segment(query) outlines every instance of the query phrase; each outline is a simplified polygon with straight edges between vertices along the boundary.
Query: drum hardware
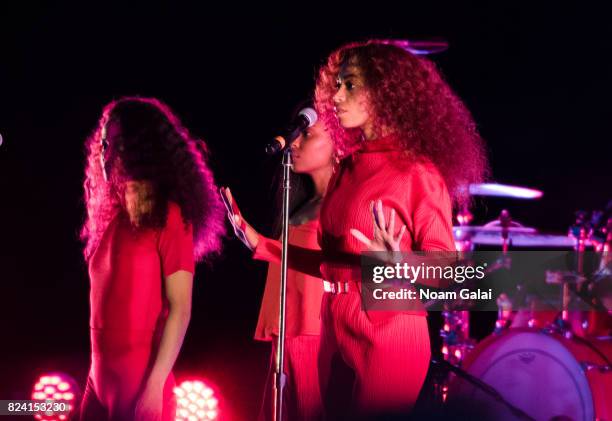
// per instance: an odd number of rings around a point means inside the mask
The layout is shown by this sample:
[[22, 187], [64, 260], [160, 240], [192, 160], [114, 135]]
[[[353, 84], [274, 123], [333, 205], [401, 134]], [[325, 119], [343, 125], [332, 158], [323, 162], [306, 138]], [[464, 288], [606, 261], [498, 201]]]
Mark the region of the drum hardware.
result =
[[498, 270], [505, 269], [509, 270], [512, 266], [512, 260], [510, 256], [506, 254], [502, 254], [501, 256], [487, 266], [485, 273], [487, 275], [494, 272]]
[[[569, 235], [574, 238], [576, 242], [574, 248], [576, 252], [576, 261], [575, 270], [578, 275], [582, 275], [584, 270], [584, 254], [586, 246], [586, 241], [590, 234], [592, 234], [592, 226], [587, 220], [587, 213], [583, 211], [576, 211], [576, 220], [569, 230]], [[564, 307], [563, 312], [563, 319], [567, 321], [567, 308]], [[564, 283], [564, 295], [566, 291], [567, 285]]]
[[[612, 413], [612, 406], [607, 396], [612, 380], [612, 367], [609, 357], [612, 353], [612, 342], [587, 339], [576, 336], [568, 339], [553, 332], [527, 328], [514, 328], [506, 330], [499, 335], [492, 335], [480, 342], [465, 359], [461, 368], [452, 371], [458, 375], [449, 382], [449, 403], [456, 398], [474, 405], [502, 420], [515, 419], [518, 415], [514, 413], [510, 414], [500, 407], [500, 402], [495, 395], [483, 389], [483, 385], [459, 374], [465, 372], [500, 393], [505, 400], [536, 419], [551, 419], [555, 417], [567, 417], [571, 419], [608, 419]], [[543, 399], [546, 393], [554, 393], [551, 399]], [[554, 392], [546, 392], [546, 386], [553, 387]]]
[[582, 211], [577, 211], [575, 222], [569, 229], [569, 236], [575, 240], [574, 248], [577, 252], [576, 271], [581, 274], [584, 272], [584, 256], [585, 246], [592, 245], [596, 252], [600, 254], [600, 264], [598, 270], [594, 273], [597, 275], [600, 271], [609, 274], [610, 270], [607, 263], [610, 263], [609, 254], [610, 248], [612, 244], [612, 200], [607, 205], [606, 211], [595, 211], [591, 212], [590, 220], [588, 212]]
[[[510, 228], [524, 228], [521, 224], [512, 221], [509, 211], [504, 209], [497, 220], [484, 225], [490, 227], [498, 226], [501, 228], [502, 248], [502, 256], [487, 268], [487, 273], [500, 269], [511, 269], [511, 259], [508, 255], [508, 249], [511, 242], [509, 239], [509, 232]], [[512, 313], [512, 303], [507, 294], [503, 293], [496, 300], [498, 308], [498, 316], [495, 325], [495, 332], [498, 333], [510, 326]]]
[[[513, 247], [546, 249], [547, 248], [557, 248], [570, 249], [574, 247], [575, 241], [566, 235], [548, 234], [537, 233], [536, 229], [530, 228], [531, 232], [525, 232], [525, 230], [517, 230], [509, 229], [509, 235]], [[453, 228], [456, 239], [461, 238], [469, 237], [472, 249], [476, 246], [497, 246], [501, 247], [503, 243], [498, 231], [486, 230], [472, 231], [468, 233], [463, 227], [456, 226]], [[587, 240], [587, 246], [592, 244]]]
[[[517, 199], [537, 199], [543, 196], [543, 192], [538, 190], [524, 187], [495, 183], [474, 183], [467, 186], [467, 190], [470, 196], [501, 197]], [[473, 231], [460, 230], [461, 228], [470, 227], [469, 225], [473, 219], [473, 216], [466, 205], [456, 215], [459, 226], [454, 228], [456, 241], [456, 246], [458, 251], [469, 251], [473, 249], [473, 244], [470, 239], [474, 233], [481, 232], [477, 229]], [[502, 216], [499, 220], [494, 222], [502, 222], [501, 229], [514, 227], [511, 225], [504, 226], [506, 217]], [[475, 227], [484, 229], [481, 231], [491, 231], [485, 228], [495, 228], [492, 226], [487, 227], [485, 224], [485, 227]], [[507, 235], [502, 234], [502, 238], [507, 239]], [[506, 212], [508, 211], [502, 211], [502, 215]], [[535, 230], [529, 232], [534, 234]]]
[[610, 249], [612, 245], [612, 200], [607, 205], [605, 212], [593, 212], [592, 223], [593, 227], [591, 236], [591, 240], [596, 251], [600, 253], [600, 261], [599, 266], [593, 276], [593, 281], [589, 286], [589, 291], [594, 298], [595, 303], [597, 307], [605, 311], [612, 311], [612, 294], [609, 293], [612, 288], [612, 261], [610, 253]]
[[498, 315], [497, 319], [495, 323], [495, 328], [494, 333], [498, 334], [502, 331], [510, 327], [513, 317], [513, 309], [512, 302], [506, 293], [501, 293], [496, 301], [498, 308]]
[[501, 245], [503, 251], [507, 252], [508, 248], [516, 243], [516, 239], [519, 238], [519, 245], [538, 246], [560, 245], [565, 246], [573, 244], [572, 240], [567, 238], [567, 236], [552, 236], [538, 235], [537, 229], [525, 226], [515, 221], [512, 221], [507, 210], [503, 210], [498, 219], [481, 226], [463, 225], [453, 226], [453, 232], [458, 251], [469, 251], [473, 250], [475, 245]]
[[[561, 318], [557, 317], [551, 328], [566, 337], [571, 337], [574, 333], [570, 321], [569, 311], [571, 294], [585, 302], [595, 309], [598, 307], [596, 300], [589, 292], [589, 283], [587, 278], [584, 274], [584, 257], [587, 243], [593, 236], [596, 231], [603, 214], [602, 212], [593, 212], [590, 221], [587, 212], [583, 211], [577, 211], [574, 224], [569, 229], [567, 234], [575, 240], [574, 249], [576, 253], [575, 267], [574, 271], [546, 271], [545, 281], [547, 284], [562, 285], [562, 309], [560, 314]], [[584, 331], [588, 327], [588, 323], [585, 319], [582, 323]]]
[[[596, 335], [606, 329], [610, 322], [610, 316], [605, 313], [612, 307], [610, 268], [608, 255], [612, 228], [612, 203], [609, 203], [606, 212], [596, 211], [590, 213], [583, 211], [576, 212], [575, 221], [568, 230], [569, 234], [566, 238], [570, 243], [575, 252], [574, 268], [570, 271], [559, 271], [547, 270], [545, 274], [545, 283], [561, 285], [560, 313], [544, 310], [536, 314], [534, 305], [543, 303], [537, 298], [533, 299], [529, 310], [519, 310], [512, 327], [528, 326], [533, 327], [549, 327], [549, 330], [568, 337], [575, 335], [592, 336], [609, 336], [609, 330], [602, 335]], [[589, 269], [587, 274], [585, 258], [587, 247], [593, 247], [599, 255], [599, 266], [597, 270]], [[581, 304], [587, 304], [590, 310], [579, 311], [571, 309], [571, 299], [579, 300]], [[525, 323], [526, 312], [529, 314], [529, 321]], [[471, 239], [476, 242], [478, 238]], [[557, 314], [551, 317], [551, 313]]]
[[445, 360], [450, 362], [455, 365], [460, 365], [467, 352], [474, 346], [474, 342], [469, 336], [469, 312], [465, 310], [458, 311], [446, 310], [442, 312], [444, 321], [443, 328], [439, 331], [443, 342], [442, 351]]
[[[476, 245], [501, 246], [502, 257], [487, 267], [487, 272], [510, 267], [512, 262], [503, 260], [510, 247], [574, 249], [575, 261], [571, 271], [549, 270], [545, 271], [545, 284], [560, 285], [560, 297], [546, 301], [540, 296], [528, 294], [522, 284], [517, 285], [516, 294], [504, 292], [497, 297], [498, 312], [494, 333], [478, 344], [469, 337], [469, 311], [443, 311], [444, 325], [440, 332], [443, 342], [443, 361], [432, 361], [450, 373], [439, 384], [443, 399], [469, 389], [454, 388], [459, 377], [471, 385], [472, 390], [484, 391], [489, 397], [485, 399], [498, 401], [498, 389], [511, 404], [515, 404], [532, 414], [553, 414], [543, 418], [570, 416], [555, 400], [545, 406], [539, 398], [540, 382], [546, 378], [568, 393], [559, 399], [571, 399], [571, 410], [576, 414], [593, 414], [599, 417], [612, 417], [612, 404], [606, 403], [605, 395], [612, 385], [612, 337], [601, 327], [612, 314], [610, 247], [612, 243], [612, 200], [604, 212], [577, 212], [575, 221], [565, 236], [539, 234], [536, 229], [524, 226], [512, 220], [508, 211], [503, 209], [498, 219], [481, 226], [471, 226], [472, 214], [465, 208], [457, 215], [458, 226], [452, 227], [458, 251], [472, 251]], [[586, 250], [592, 247], [599, 255], [596, 269], [591, 268]], [[483, 194], [494, 191], [480, 186], [470, 186], [470, 194]], [[523, 327], [512, 326], [517, 316], [522, 316]], [[534, 358], [531, 362], [518, 358], [526, 352]], [[583, 307], [586, 302], [591, 310], [575, 310], [575, 303]], [[525, 303], [525, 310], [517, 310], [517, 303]], [[482, 392], [471, 392], [466, 398], [471, 399]], [[472, 381], [459, 373], [465, 373], [478, 381]], [[582, 371], [583, 375], [565, 374]], [[556, 378], [564, 383], [557, 385]], [[513, 412], [514, 417], [522, 417]]]
[[509, 239], [509, 229], [512, 223], [512, 220], [508, 211], [506, 209], [502, 210], [502, 211], [498, 220], [493, 223], [498, 223], [501, 228], [502, 246], [502, 252], [504, 255], [508, 253]]
[[[507, 252], [512, 243], [510, 233], [536, 234], [537, 230], [523, 225], [513, 220], [508, 210], [504, 209], [497, 219], [482, 226], [468, 226], [473, 217], [468, 208], [464, 207], [457, 215], [459, 226], [454, 227], [455, 243], [458, 252], [467, 252], [473, 250], [472, 235], [482, 233], [492, 233], [502, 240], [502, 256], [487, 267], [486, 274], [502, 269], [511, 269], [511, 259]], [[442, 313], [444, 322], [440, 335], [443, 343], [442, 350], [445, 360], [459, 366], [467, 353], [473, 348], [474, 342], [469, 336], [469, 314], [468, 310], [455, 311], [451, 309], [447, 309]], [[501, 331], [511, 324], [512, 304], [506, 294], [501, 300], [498, 299], [498, 319], [496, 323], [496, 330]], [[481, 185], [471, 185], [470, 190], [471, 194], [481, 194], [492, 190], [480, 189]], [[515, 186], [503, 186], [508, 187], [507, 191], [518, 192], [509, 188]], [[471, 193], [477, 190], [481, 193]]]
[[533, 328], [536, 326], [536, 322], [537, 322], [536, 318], [534, 317], [536, 309], [536, 304], [535, 300], [532, 299], [529, 303], [530, 307], [530, 312], [531, 316], [527, 322], [528, 326], [528, 327]]
[[[463, 360], [468, 352], [474, 347], [475, 341], [469, 337], [469, 312], [465, 310], [457, 311], [447, 309], [442, 312], [444, 322], [440, 334], [442, 341], [442, 347], [441, 352], [445, 361], [447, 361], [451, 364], [461, 366]], [[435, 383], [435, 394], [441, 402], [445, 402], [447, 397], [449, 380], [449, 375], [443, 375], [438, 378]]]
[[577, 294], [581, 286], [586, 282], [586, 278], [578, 272], [560, 271], [554, 271], [546, 270], [545, 283], [553, 285], [561, 285], [561, 298], [562, 308], [560, 314], [556, 317], [554, 322], [550, 327], [551, 329], [569, 339], [574, 333], [569, 318], [569, 311], [572, 294], [571, 293]]
[[[603, 372], [608, 372], [612, 370], [612, 363], [606, 354], [593, 345], [592, 341], [588, 340], [577, 335], [575, 335], [571, 338], [576, 342], [578, 342], [585, 346], [589, 348], [606, 363], [603, 365], [597, 366], [603, 369], [602, 373]], [[608, 339], [603, 341], [610, 341]]]
[[468, 205], [464, 205], [462, 209], [457, 213], [456, 218], [460, 226], [469, 226], [469, 225], [473, 219], [473, 215], [470, 211]]
[[432, 363], [438, 366], [449, 374], [448, 378], [451, 373], [465, 380], [490, 396], [496, 401], [508, 408], [515, 417], [526, 420], [535, 421], [535, 419], [519, 408], [510, 403], [493, 387], [462, 369], [452, 364], [446, 360], [439, 360], [432, 357]]
[[605, 365], [597, 364], [589, 362], [584, 362], [584, 361], [580, 363], [580, 364], [583, 370], [583, 371], [587, 372], [589, 371], [596, 370], [601, 373], [608, 373], [612, 372], [612, 366], [608, 365]]
[[561, 311], [554, 319], [552, 323], [541, 329], [541, 332], [549, 335], [556, 334], [560, 335], [567, 339], [571, 339], [575, 336], [570, 322], [564, 320], [561, 316]]
[[[471, 232], [466, 230], [459, 229], [458, 232], [461, 233], [461, 236], [455, 235], [455, 246], [457, 251], [462, 252], [467, 252], [473, 250], [473, 245], [471, 239]], [[465, 204], [461, 211], [458, 212], [456, 217], [459, 224], [459, 228], [465, 227], [469, 225], [473, 219], [473, 214], [469, 210], [468, 206]]]
[[[532, 234], [537, 234], [538, 230], [535, 228], [525, 226], [513, 220], [512, 225], [505, 227], [501, 227], [499, 218], [479, 227], [478, 225], [464, 225], [454, 226], [454, 233], [459, 236], [463, 233], [470, 233], [475, 235], [480, 234], [499, 236], [504, 229], [507, 229], [508, 235], [519, 234], [523, 234], [527, 235]], [[566, 241], [563, 245], [567, 245]], [[567, 238], [565, 235], [563, 238]]]

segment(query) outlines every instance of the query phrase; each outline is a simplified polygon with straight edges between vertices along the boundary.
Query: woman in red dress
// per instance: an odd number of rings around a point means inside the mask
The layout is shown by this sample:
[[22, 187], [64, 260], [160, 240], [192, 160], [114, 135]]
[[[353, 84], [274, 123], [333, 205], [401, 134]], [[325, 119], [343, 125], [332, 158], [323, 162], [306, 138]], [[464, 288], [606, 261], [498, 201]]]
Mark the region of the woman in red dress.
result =
[[[428, 250], [455, 251], [452, 230], [452, 206], [467, 203], [467, 184], [481, 181], [487, 169], [485, 150], [470, 113], [445, 82], [431, 62], [386, 42], [370, 41], [345, 45], [332, 53], [320, 71], [316, 89], [316, 103], [319, 114], [339, 148], [359, 144], [358, 149], [341, 161], [331, 181], [321, 208], [319, 231], [320, 254], [289, 246], [289, 266], [329, 281], [334, 288], [323, 296], [319, 378], [328, 415], [336, 413], [329, 386], [334, 376], [332, 360], [338, 356], [353, 370], [355, 377], [352, 393], [351, 417], [408, 413], [415, 403], [427, 372], [430, 356], [430, 345], [425, 311], [362, 311], [360, 292], [361, 269], [358, 263], [360, 252], [372, 250]], [[255, 250], [255, 257], [269, 261], [278, 261], [280, 254], [279, 244], [262, 239]]]
[[87, 141], [88, 158], [84, 185], [87, 217], [82, 230], [91, 286], [90, 299], [91, 367], [81, 407], [81, 420], [173, 420], [175, 416], [172, 369], [179, 352], [190, 319], [192, 285], [195, 262], [219, 251], [223, 232], [223, 206], [216, 192], [212, 175], [205, 162], [205, 146], [203, 142], [192, 138], [169, 108], [156, 99], [136, 98], [123, 98], [106, 106], [96, 130]]
[[[285, 373], [287, 377], [284, 404], [287, 420], [319, 420], [323, 410], [317, 374], [317, 362], [320, 337], [320, 311], [323, 292], [323, 281], [298, 271], [288, 269], [287, 282], [287, 312], [285, 350]], [[290, 210], [289, 243], [296, 246], [315, 250], [319, 249], [317, 240], [319, 209], [338, 158], [331, 138], [321, 121], [309, 127], [291, 145], [293, 168]], [[272, 261], [269, 267], [255, 335], [255, 340], [272, 341], [272, 358], [263, 406], [264, 419], [271, 419], [274, 361], [278, 338], [279, 324], [280, 265]], [[245, 221], [244, 230], [239, 236], [251, 250], [255, 250], [262, 236]], [[234, 202], [230, 190], [221, 188], [228, 202]], [[275, 238], [280, 236], [280, 226], [276, 226]], [[267, 237], [264, 241], [275, 242]]]

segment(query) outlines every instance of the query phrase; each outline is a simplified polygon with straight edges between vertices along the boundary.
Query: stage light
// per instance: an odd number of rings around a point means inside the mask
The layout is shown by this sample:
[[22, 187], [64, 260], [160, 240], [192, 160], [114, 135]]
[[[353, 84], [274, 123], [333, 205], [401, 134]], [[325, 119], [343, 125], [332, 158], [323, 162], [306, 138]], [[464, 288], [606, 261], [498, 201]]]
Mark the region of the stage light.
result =
[[42, 374], [35, 383], [32, 390], [31, 399], [45, 401], [50, 404], [53, 401], [61, 401], [66, 403], [67, 407], [67, 411], [62, 413], [54, 412], [47, 412], [34, 415], [34, 418], [41, 421], [61, 421], [68, 420], [71, 416], [75, 414], [77, 405], [76, 398], [79, 392], [77, 384], [75, 380], [67, 374], [58, 372]]
[[175, 387], [174, 392], [177, 399], [177, 406], [176, 421], [208, 421], [217, 420], [219, 411], [218, 404], [218, 400], [215, 396], [215, 391], [202, 380], [187, 380], [182, 382], [179, 386]]

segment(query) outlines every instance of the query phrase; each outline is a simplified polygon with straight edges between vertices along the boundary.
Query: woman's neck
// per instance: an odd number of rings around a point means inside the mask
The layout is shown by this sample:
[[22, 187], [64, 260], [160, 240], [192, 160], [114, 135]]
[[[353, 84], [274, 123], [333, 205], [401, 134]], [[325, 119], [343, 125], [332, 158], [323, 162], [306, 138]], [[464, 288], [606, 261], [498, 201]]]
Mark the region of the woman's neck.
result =
[[384, 137], [390, 134], [392, 132], [386, 127], [380, 127], [376, 129], [373, 122], [367, 122], [362, 128], [363, 135], [365, 140], [368, 141], [375, 140], [379, 138]]
[[329, 181], [333, 173], [333, 168], [331, 165], [308, 173], [314, 183], [315, 192], [314, 196], [311, 198], [296, 211], [294, 215], [291, 216], [291, 224], [296, 225], [300, 225], [318, 218], [321, 201], [325, 195]]
[[330, 165], [314, 171], [309, 174], [313, 182], [315, 189], [315, 195], [318, 197], [323, 197], [325, 194], [330, 180], [333, 173], [333, 167], [334, 166]]

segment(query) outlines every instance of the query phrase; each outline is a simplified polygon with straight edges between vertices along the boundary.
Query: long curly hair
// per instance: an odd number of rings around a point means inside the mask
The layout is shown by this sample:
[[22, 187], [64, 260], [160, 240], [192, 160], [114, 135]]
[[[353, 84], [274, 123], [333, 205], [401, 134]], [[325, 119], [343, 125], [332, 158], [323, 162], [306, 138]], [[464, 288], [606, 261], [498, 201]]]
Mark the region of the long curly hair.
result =
[[480, 182], [488, 176], [488, 163], [486, 149], [470, 113], [462, 102], [443, 79], [436, 67], [431, 61], [414, 55], [386, 41], [371, 40], [366, 42], [347, 44], [334, 51], [319, 72], [315, 93], [316, 103], [320, 116], [331, 131], [333, 139], [347, 150], [354, 150], [359, 143], [362, 135], [360, 129], [342, 129], [334, 112], [333, 97], [337, 90], [337, 79], [342, 66], [357, 66], [363, 78], [374, 119], [374, 129], [380, 136], [382, 127], [396, 134], [409, 162], [420, 160], [432, 162], [443, 177], [455, 205], [460, 206], [469, 203], [468, 184]]
[[193, 225], [194, 257], [199, 260], [220, 251], [222, 238], [225, 232], [224, 211], [212, 174], [206, 163], [208, 153], [205, 143], [192, 137], [167, 105], [154, 98], [124, 97], [105, 106], [97, 127], [86, 141], [87, 158], [84, 185], [85, 200], [87, 215], [81, 231], [81, 238], [85, 242], [84, 255], [89, 260], [99, 244], [104, 232], [113, 218], [120, 212], [125, 210], [121, 193], [125, 180], [146, 180], [151, 187], [152, 199], [152, 208], [139, 226], [158, 229], [164, 226], [167, 218], [169, 201], [175, 202], [180, 208], [184, 223]]

